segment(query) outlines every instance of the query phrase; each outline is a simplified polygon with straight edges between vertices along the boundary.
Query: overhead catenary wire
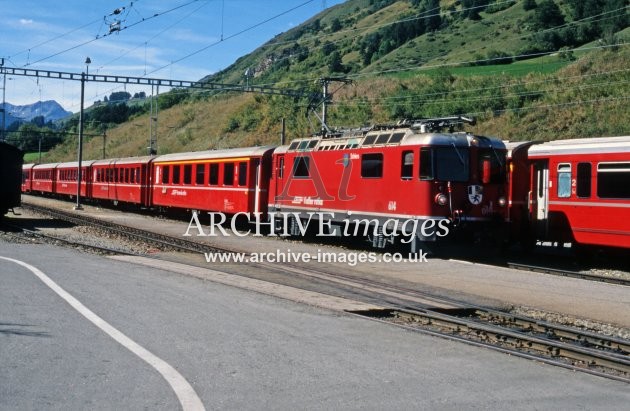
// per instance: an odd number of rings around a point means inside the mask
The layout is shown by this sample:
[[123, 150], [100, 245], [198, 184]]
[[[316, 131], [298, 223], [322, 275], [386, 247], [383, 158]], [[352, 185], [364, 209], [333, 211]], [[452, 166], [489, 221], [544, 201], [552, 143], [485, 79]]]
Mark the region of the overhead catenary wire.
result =
[[225, 41], [241, 35], [265, 24], [289, 13], [290, 13], [315, 1], [316, 0], [308, 0], [300, 4], [282, 12], [271, 17], [249, 26], [237, 32], [226, 37], [224, 37], [220, 40], [212, 43], [177, 59], [168, 64], [160, 67], [148, 73], [151, 74], [187, 59], [211, 48]]
[[202, 0], [191, 0], [186, 3], [174, 7], [163, 12], [157, 13], [128, 25], [122, 26], [114, 32], [110, 32], [102, 35], [98, 35], [94, 38], [75, 45], [32, 62], [25, 64], [24, 67], [32, 66], [33, 65], [50, 59], [56, 57], [69, 51], [74, 50], [81, 47], [107, 37], [111, 35], [133, 27], [137, 25], [161, 16], [165, 15], [199, 1]]

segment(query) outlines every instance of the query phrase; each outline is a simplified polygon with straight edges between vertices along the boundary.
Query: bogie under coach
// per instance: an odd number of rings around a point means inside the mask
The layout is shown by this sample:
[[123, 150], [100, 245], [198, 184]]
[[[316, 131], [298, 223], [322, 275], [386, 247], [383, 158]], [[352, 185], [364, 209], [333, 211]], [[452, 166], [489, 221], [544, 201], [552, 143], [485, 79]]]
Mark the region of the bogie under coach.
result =
[[269, 211], [278, 214], [297, 216], [287, 222], [289, 234], [296, 235], [306, 220], [322, 218], [332, 223], [329, 231], [340, 236], [363, 234], [373, 246], [381, 248], [407, 236], [406, 242], [412, 241], [412, 250], [416, 249], [419, 241], [433, 241], [463, 227], [484, 230], [494, 222], [499, 226], [505, 212], [505, 145], [500, 140], [459, 132], [442, 133], [436, 130], [450, 122], [437, 119], [347, 132], [329, 138], [321, 137], [294, 140], [289, 146], [280, 147], [274, 152]]

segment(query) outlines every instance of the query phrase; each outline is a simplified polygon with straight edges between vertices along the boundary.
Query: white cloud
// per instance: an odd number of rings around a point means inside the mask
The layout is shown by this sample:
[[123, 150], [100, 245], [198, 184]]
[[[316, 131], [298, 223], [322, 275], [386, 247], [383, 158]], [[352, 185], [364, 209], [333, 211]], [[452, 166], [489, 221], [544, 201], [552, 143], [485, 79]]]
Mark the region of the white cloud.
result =
[[21, 25], [30, 25], [34, 23], [35, 22], [31, 19], [23, 19], [23, 18], [19, 20], [19, 21]]

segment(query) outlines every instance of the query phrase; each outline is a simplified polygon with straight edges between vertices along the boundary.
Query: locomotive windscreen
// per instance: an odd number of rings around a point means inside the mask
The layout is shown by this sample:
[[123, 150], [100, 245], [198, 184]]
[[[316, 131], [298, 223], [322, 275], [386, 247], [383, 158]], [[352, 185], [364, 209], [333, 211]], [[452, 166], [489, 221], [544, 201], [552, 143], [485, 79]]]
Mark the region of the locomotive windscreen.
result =
[[442, 181], [465, 182], [469, 180], [470, 172], [470, 156], [469, 149], [455, 146], [448, 146], [446, 147], [422, 147], [420, 151], [420, 178], [423, 180], [437, 180]]

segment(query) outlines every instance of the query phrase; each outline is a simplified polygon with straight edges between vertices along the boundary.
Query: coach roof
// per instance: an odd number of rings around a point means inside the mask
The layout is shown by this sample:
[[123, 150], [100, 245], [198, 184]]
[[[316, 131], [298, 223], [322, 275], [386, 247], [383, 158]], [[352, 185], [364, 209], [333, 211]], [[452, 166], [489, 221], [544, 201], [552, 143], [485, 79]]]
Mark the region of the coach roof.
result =
[[176, 153], [159, 156], [155, 158], [154, 163], [174, 162], [178, 161], [197, 160], [219, 159], [223, 159], [247, 157], [259, 157], [264, 155], [274, 149], [276, 146], [259, 146], [261, 147], [240, 148], [217, 150], [213, 150], [184, 153]]
[[630, 136], [622, 136], [618, 137], [608, 137], [590, 138], [576, 139], [558, 140], [532, 146], [529, 150], [530, 157], [539, 157], [547, 155], [564, 154], [593, 154], [630, 152]]
[[155, 157], [147, 156], [140, 156], [138, 157], [116, 158], [95, 161], [92, 165], [95, 166], [111, 165], [112, 166], [116, 165], [137, 164], [145, 164], [150, 162]]

